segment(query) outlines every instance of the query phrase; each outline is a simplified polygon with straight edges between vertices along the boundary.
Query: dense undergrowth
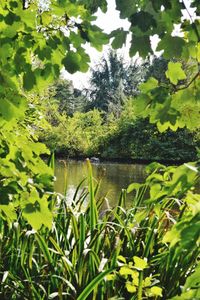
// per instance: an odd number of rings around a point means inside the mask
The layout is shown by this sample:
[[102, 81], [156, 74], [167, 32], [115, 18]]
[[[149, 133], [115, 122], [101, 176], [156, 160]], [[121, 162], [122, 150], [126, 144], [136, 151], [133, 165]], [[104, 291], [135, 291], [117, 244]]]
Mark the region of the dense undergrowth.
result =
[[171, 161], [178, 162], [193, 161], [197, 159], [197, 150], [200, 146], [200, 141], [196, 132], [192, 132], [185, 128], [179, 129], [175, 132], [171, 130], [161, 133], [154, 124], [150, 124], [148, 119], [142, 119], [136, 118], [134, 110], [134, 100], [129, 100], [125, 105], [120, 117], [116, 118], [111, 114], [106, 116], [101, 112], [97, 110], [89, 111], [85, 113], [76, 112], [73, 116], [60, 115], [56, 110], [57, 119], [49, 122], [46, 128], [39, 131], [40, 140], [45, 143], [53, 151], [61, 156], [77, 158], [92, 156], [96, 156], [105, 159], [112, 159], [156, 161]]
[[[39, 231], [32, 230], [21, 217], [20, 212], [16, 222], [8, 223], [3, 219], [0, 220], [0, 275], [1, 279], [0, 294], [0, 299], [76, 299], [80, 300], [89, 299], [199, 299], [200, 295], [199, 277], [199, 226], [200, 222], [199, 203], [199, 195], [195, 194], [194, 186], [199, 178], [199, 169], [192, 163], [177, 167], [166, 167], [155, 162], [147, 167], [148, 176], [144, 184], [133, 183], [119, 195], [118, 204], [113, 208], [102, 210], [102, 204], [107, 196], [101, 197], [98, 194], [101, 184], [93, 179], [91, 166], [88, 161], [88, 178], [82, 181], [75, 192], [73, 199], [67, 199], [61, 195], [57, 195], [57, 200], [49, 203], [55, 214], [52, 229], [48, 230], [44, 227]], [[132, 205], [130, 209], [126, 209], [126, 196], [128, 192], [132, 195]]]

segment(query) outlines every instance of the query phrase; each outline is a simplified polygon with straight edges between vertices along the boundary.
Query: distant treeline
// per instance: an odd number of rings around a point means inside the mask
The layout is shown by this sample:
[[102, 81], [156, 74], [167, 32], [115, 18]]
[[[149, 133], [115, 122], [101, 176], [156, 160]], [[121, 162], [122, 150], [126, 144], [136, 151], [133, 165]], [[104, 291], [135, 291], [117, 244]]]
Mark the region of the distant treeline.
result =
[[135, 97], [140, 93], [139, 84], [146, 81], [150, 77], [155, 77], [160, 83], [169, 84], [165, 76], [167, 68], [168, 61], [160, 57], [151, 57], [145, 61], [125, 62], [123, 58], [118, 56], [116, 52], [110, 51], [107, 57], [104, 56], [101, 61], [91, 72], [90, 84], [88, 88], [81, 90], [74, 88], [72, 82], [62, 79], [59, 80], [49, 87], [45, 93], [43, 99], [46, 122], [46, 126], [39, 127], [39, 138], [60, 155], [77, 158], [91, 156], [96, 156], [107, 159], [119, 159], [124, 160], [131, 159], [136, 160], [183, 161], [188, 161], [197, 159], [197, 150], [200, 145], [199, 132], [190, 132], [187, 128], [178, 129], [176, 132], [168, 129], [165, 133], [160, 133], [155, 124], [150, 124], [148, 118], [139, 118], [136, 111], [135, 102]]

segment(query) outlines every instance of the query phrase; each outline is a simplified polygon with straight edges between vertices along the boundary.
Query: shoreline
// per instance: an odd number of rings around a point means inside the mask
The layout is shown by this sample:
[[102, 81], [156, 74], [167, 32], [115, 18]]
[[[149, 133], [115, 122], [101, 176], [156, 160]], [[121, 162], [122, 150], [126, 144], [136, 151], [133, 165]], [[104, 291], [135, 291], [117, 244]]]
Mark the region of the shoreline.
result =
[[[176, 161], [172, 160], [169, 159], [169, 160], [164, 159], [162, 160], [137, 158], [138, 159], [126, 158], [106, 158], [98, 156], [99, 157], [95, 157], [99, 159], [99, 160], [98, 164], [105, 163], [109, 163], [128, 164], [136, 164], [147, 165], [151, 163], [156, 162], [165, 165], [180, 165], [186, 163], [188, 163], [188, 161], [180, 160]], [[88, 158], [90, 159], [95, 156], [90, 157], [76, 156], [70, 156], [72, 157], [59, 153], [60, 154], [55, 153], [55, 159], [60, 160], [67, 160], [80, 161], [84, 161]]]

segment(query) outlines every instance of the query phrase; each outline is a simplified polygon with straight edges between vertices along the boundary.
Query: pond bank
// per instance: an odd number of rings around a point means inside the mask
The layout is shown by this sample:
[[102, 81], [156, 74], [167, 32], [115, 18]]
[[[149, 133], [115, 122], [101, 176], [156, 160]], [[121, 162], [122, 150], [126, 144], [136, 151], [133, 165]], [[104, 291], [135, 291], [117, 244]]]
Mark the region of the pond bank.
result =
[[[154, 159], [132, 158], [111, 158], [109, 157], [107, 158], [99, 156], [96, 156], [96, 158], [98, 158], [101, 164], [102, 163], [110, 163], [129, 164], [138, 164], [147, 165], [153, 162], [157, 162], [161, 164], [168, 165], [180, 165], [186, 163], [190, 162], [189, 161], [181, 160], [174, 160], [158, 159]], [[61, 159], [79, 161], [83, 161], [87, 159], [87, 158], [91, 159], [91, 157], [87, 156], [67, 156], [66, 154], [62, 153], [57, 153], [55, 152], [56, 159], [60, 160]]]

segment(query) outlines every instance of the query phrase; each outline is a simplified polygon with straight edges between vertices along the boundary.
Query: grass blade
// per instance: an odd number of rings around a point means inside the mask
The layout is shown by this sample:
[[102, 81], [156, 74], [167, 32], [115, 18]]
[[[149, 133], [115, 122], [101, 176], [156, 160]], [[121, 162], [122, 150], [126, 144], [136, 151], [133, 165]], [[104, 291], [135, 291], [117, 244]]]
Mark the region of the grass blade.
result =
[[86, 287], [78, 297], [77, 300], [86, 300], [87, 298], [90, 294], [104, 278], [107, 275], [113, 271], [113, 267], [112, 269], [107, 270], [97, 275]]
[[47, 245], [44, 239], [37, 233], [36, 234], [36, 238], [40, 247], [41, 251], [42, 251], [45, 258], [47, 262], [51, 264], [52, 266], [53, 262], [52, 258], [51, 256]]
[[98, 218], [98, 214], [96, 204], [94, 193], [93, 177], [92, 174], [92, 167], [90, 163], [89, 159], [87, 160], [88, 172], [88, 178], [89, 192], [89, 196], [90, 202], [89, 200], [90, 214], [90, 226], [91, 234], [92, 234], [96, 226]]
[[49, 167], [52, 168], [53, 172], [55, 171], [55, 155], [54, 151], [53, 151], [50, 156], [47, 164], [48, 164]]

